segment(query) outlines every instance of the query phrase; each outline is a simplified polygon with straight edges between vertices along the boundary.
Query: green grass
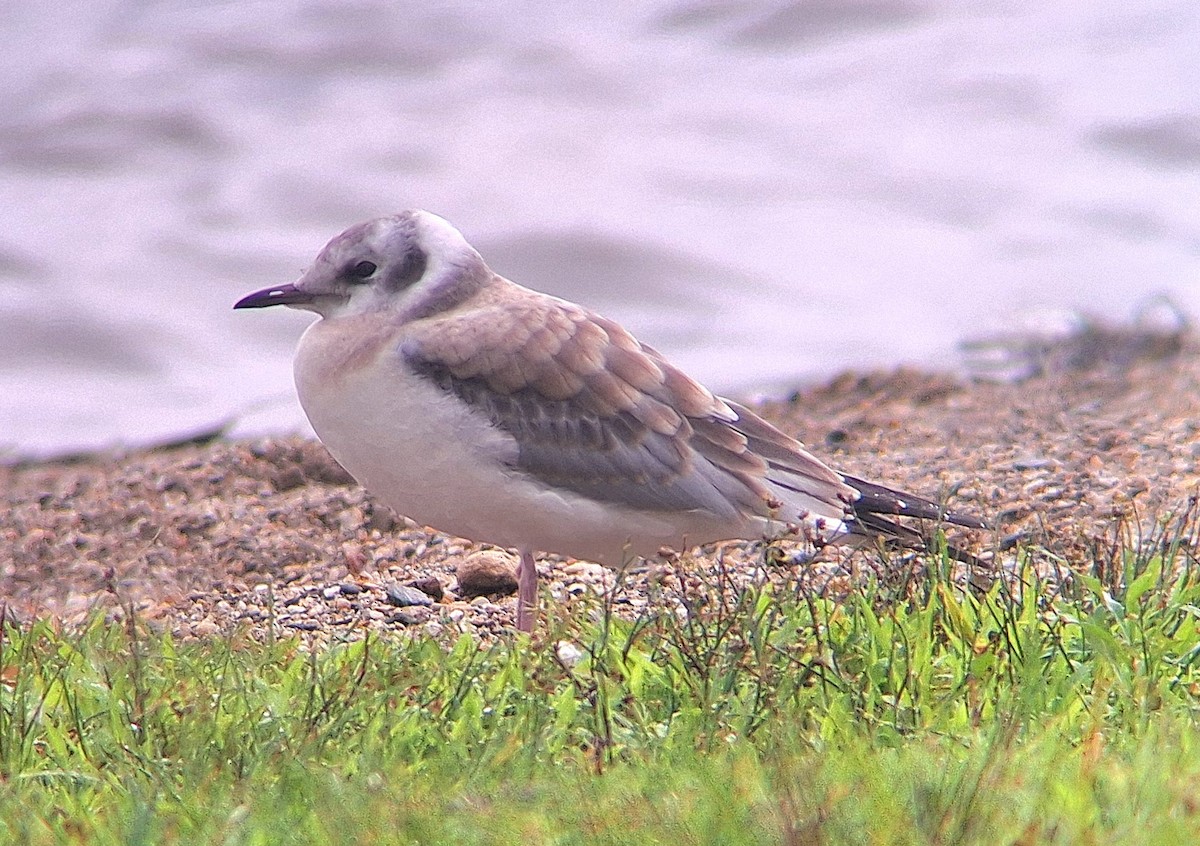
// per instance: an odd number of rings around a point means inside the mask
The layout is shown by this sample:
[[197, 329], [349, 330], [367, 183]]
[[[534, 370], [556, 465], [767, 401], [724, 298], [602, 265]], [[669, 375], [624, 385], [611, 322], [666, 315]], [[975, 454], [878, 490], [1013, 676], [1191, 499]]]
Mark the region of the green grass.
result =
[[[453, 643], [371, 637], [309, 653], [294, 639], [258, 645], [247, 638], [182, 644], [137, 625], [102, 625], [65, 635], [46, 623], [4, 627], [0, 653], [0, 843], [396, 844], [839, 844], [1193, 843], [1200, 828], [1200, 583], [1192, 534], [1176, 530], [1138, 553], [1124, 551], [1097, 576], [1084, 575], [1051, 599], [1036, 583], [1014, 596], [999, 583], [984, 595], [965, 593], [947, 579], [937, 558], [928, 578], [901, 586], [874, 584], [842, 604], [821, 598], [784, 573], [726, 600], [678, 597], [691, 610], [622, 622], [598, 606], [560, 615], [544, 640], [482, 645], [467, 636]], [[585, 653], [573, 667], [559, 661], [553, 643], [569, 639]]]

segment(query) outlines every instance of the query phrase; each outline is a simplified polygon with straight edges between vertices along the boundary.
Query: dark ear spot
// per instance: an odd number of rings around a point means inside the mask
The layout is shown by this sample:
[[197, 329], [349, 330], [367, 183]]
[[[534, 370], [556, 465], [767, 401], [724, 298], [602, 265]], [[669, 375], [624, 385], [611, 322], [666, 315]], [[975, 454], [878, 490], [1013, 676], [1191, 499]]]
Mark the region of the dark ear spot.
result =
[[401, 260], [394, 263], [389, 271], [386, 281], [387, 286], [391, 291], [400, 290], [409, 286], [417, 281], [424, 275], [427, 265], [427, 257], [424, 251], [415, 245], [410, 245]]

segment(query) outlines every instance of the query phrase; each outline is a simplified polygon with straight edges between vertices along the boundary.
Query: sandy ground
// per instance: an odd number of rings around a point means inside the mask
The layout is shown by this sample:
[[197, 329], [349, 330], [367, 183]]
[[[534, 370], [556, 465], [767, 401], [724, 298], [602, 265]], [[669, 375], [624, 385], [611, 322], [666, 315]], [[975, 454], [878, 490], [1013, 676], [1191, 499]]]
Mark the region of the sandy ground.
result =
[[[275, 439], [205, 444], [0, 468], [0, 600], [18, 621], [47, 615], [72, 625], [98, 610], [115, 618], [131, 610], [152, 624], [187, 638], [247, 629], [253, 634], [311, 632], [326, 637], [352, 636], [365, 628], [434, 633], [457, 629], [496, 634], [512, 624], [512, 595], [465, 597], [455, 571], [477, 547], [415, 526], [373, 502], [313, 441]], [[1039, 560], [1116, 578], [1115, 548], [1122, 539], [1143, 547], [1185, 527], [1185, 556], [1196, 558], [1195, 499], [1200, 489], [1200, 355], [1190, 341], [1180, 349], [1145, 351], [1112, 362], [1096, 355], [1015, 384], [972, 383], [950, 376], [907, 371], [847, 374], [760, 410], [837, 469], [952, 503], [992, 520], [996, 531], [956, 533], [957, 541], [1000, 566], [1020, 548], [1037, 547]], [[654, 582], [687, 578], [688, 568], [715, 566], [754, 568], [763, 560], [759, 544], [738, 543], [707, 550], [623, 581], [616, 604], [636, 613]], [[596, 565], [547, 557], [539, 563], [544, 578], [543, 613], [570, 613], [572, 596], [597, 593], [614, 579]], [[864, 550], [821, 565], [827, 575], [851, 577], [857, 561], [880, 554]], [[493, 552], [489, 562], [508, 563], [504, 553]], [[396, 590], [417, 581], [419, 590]]]

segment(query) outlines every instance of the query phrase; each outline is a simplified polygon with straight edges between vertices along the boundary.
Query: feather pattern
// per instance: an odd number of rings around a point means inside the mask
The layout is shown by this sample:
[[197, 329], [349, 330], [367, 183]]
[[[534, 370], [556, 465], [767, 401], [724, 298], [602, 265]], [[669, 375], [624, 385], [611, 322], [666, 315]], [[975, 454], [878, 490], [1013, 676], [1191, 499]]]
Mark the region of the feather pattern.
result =
[[818, 518], [840, 523], [850, 518], [857, 491], [793, 440], [743, 407], [715, 396], [616, 324], [575, 305], [506, 283], [504, 305], [488, 303], [490, 288], [460, 309], [408, 325], [398, 351], [415, 371], [457, 397], [515, 440], [518, 448], [514, 469], [552, 487], [561, 488], [598, 500], [651, 511], [698, 511], [729, 519], [754, 515], [789, 523]]

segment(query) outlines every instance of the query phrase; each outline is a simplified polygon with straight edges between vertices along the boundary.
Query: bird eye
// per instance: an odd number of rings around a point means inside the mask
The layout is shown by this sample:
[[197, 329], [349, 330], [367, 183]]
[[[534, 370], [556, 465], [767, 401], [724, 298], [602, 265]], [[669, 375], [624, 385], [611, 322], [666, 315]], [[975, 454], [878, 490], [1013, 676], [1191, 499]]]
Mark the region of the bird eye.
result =
[[356, 264], [350, 271], [350, 276], [360, 279], [366, 279], [373, 275], [377, 270], [377, 266], [374, 262], [364, 260]]

